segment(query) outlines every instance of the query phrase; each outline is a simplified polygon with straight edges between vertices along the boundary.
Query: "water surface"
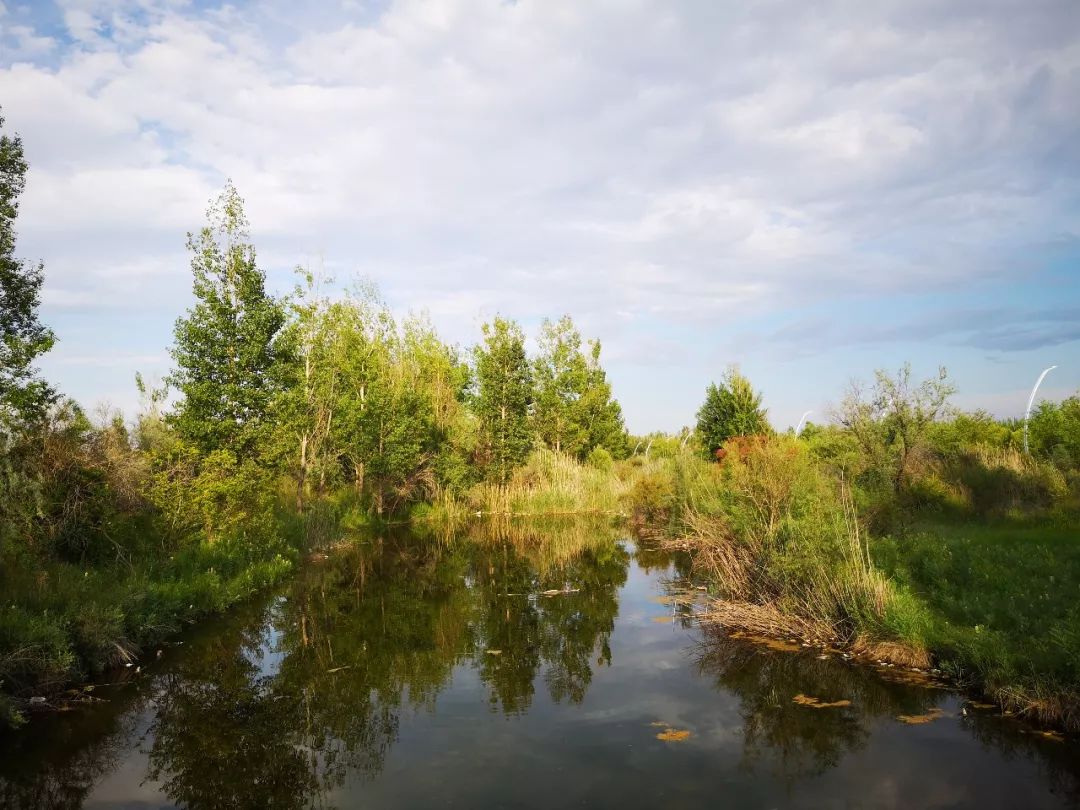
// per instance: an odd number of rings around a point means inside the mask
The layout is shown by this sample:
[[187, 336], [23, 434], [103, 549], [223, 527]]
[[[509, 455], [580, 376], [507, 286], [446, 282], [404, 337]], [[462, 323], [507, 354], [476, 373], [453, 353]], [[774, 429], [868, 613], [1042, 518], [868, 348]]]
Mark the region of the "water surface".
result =
[[[0, 741], [0, 807], [22, 808], [507, 807], [884, 807], [1070, 807], [1080, 805], [1080, 746], [1039, 736], [1021, 725], [967, 705], [956, 693], [890, 682], [835, 657], [786, 653], [700, 629], [692, 620], [693, 605], [668, 598], [693, 586], [686, 561], [633, 543], [608, 527], [574, 522], [555, 526], [479, 527], [454, 540], [398, 535], [364, 541], [310, 563], [280, 591], [193, 630], [138, 673], [128, 670], [122, 683], [93, 690], [106, 701], [87, 709], [37, 718], [27, 729]], [[795, 701], [799, 696], [849, 705], [818, 709]], [[931, 721], [910, 726], [896, 718], [930, 715]]]

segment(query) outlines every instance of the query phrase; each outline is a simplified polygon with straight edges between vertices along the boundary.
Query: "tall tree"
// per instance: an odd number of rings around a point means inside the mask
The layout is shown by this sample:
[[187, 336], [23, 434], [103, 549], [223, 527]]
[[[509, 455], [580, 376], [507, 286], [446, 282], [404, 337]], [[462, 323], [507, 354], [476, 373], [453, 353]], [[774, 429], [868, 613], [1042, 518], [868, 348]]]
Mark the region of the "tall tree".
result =
[[600, 361], [600, 341], [589, 340], [586, 351], [582, 349], [581, 334], [567, 314], [556, 323], [545, 320], [540, 331], [540, 353], [533, 363], [533, 379], [536, 384], [536, 402], [533, 411], [533, 423], [541, 440], [554, 450], [584, 459], [594, 447], [603, 447], [618, 458], [626, 454], [626, 430], [623, 424], [622, 409], [611, 395], [611, 387]]
[[324, 479], [326, 458], [333, 415], [335, 377], [329, 365], [326, 320], [330, 303], [323, 291], [323, 285], [330, 281], [321, 274], [297, 268], [302, 282], [297, 284], [289, 301], [290, 316], [281, 337], [293, 350], [291, 354], [292, 366], [284, 387], [273, 406], [275, 428], [275, 449], [287, 468], [291, 469], [296, 481], [296, 508], [302, 512], [312, 471], [319, 467]]
[[474, 349], [477, 388], [476, 409], [489, 457], [489, 472], [499, 481], [506, 482], [515, 467], [523, 463], [531, 449], [532, 437], [529, 422], [529, 409], [533, 400], [532, 380], [524, 343], [524, 335], [517, 322], [497, 317], [492, 323], [483, 325], [483, 343]]
[[620, 404], [613, 398], [611, 386], [600, 363], [601, 346], [599, 340], [590, 340], [587, 361], [587, 377], [586, 388], [578, 402], [578, 413], [586, 435], [586, 443], [581, 455], [586, 454], [594, 448], [601, 447], [607, 450], [616, 458], [624, 458], [628, 453], [628, 437]]
[[283, 303], [266, 293], [264, 273], [258, 268], [240, 195], [230, 182], [208, 212], [208, 224], [188, 239], [196, 303], [176, 324], [173, 357], [177, 366], [168, 381], [184, 395], [171, 419], [180, 436], [204, 452], [229, 449], [240, 460], [256, 457], [271, 433], [270, 406], [282, 388], [290, 346], [280, 335], [286, 318]]
[[[44, 269], [42, 263], [30, 264], [14, 257], [16, 236], [15, 223], [18, 212], [18, 199], [24, 189], [27, 167], [21, 138], [4, 134], [0, 138], [0, 431], [7, 433], [19, 424], [40, 419], [55, 396], [51, 388], [36, 375], [35, 360], [50, 349], [54, 342], [54, 334], [38, 320], [38, 312]], [[0, 129], [5, 120], [0, 116]]]
[[589, 369], [584, 355], [581, 350], [582, 338], [569, 316], [563, 316], [557, 323], [544, 319], [538, 341], [540, 352], [533, 364], [533, 378], [535, 387], [534, 423], [538, 437], [553, 450], [580, 456], [588, 442], [588, 432], [581, 418], [578, 405], [589, 383]]
[[771, 431], [767, 418], [767, 411], [761, 407], [762, 395], [755, 391], [750, 381], [733, 366], [728, 369], [719, 385], [711, 382], [706, 391], [706, 399], [697, 413], [697, 430], [704, 449], [710, 457], [731, 437], [767, 433]]

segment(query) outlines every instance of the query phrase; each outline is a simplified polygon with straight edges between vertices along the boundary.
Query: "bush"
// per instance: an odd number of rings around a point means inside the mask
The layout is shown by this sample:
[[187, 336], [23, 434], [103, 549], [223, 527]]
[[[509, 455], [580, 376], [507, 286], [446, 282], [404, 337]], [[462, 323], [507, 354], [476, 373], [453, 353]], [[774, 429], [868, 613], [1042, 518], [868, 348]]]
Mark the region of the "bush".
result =
[[587, 463], [592, 467], [598, 470], [606, 472], [611, 470], [614, 464], [614, 460], [610, 452], [602, 447], [595, 447], [589, 453], [587, 457]]
[[910, 605], [894, 604], [895, 595], [889, 582], [871, 565], [849, 496], [821, 471], [804, 445], [791, 438], [782, 437], [747, 444], [740, 453], [730, 453], [723, 463], [723, 488], [711, 491], [709, 501], [696, 497], [691, 504], [692, 542], [698, 565], [705, 569], [726, 599], [761, 606], [781, 606], [782, 612], [817, 628], [819, 635], [851, 641], [867, 630], [896, 632], [906, 624], [902, 617], [912, 615]]

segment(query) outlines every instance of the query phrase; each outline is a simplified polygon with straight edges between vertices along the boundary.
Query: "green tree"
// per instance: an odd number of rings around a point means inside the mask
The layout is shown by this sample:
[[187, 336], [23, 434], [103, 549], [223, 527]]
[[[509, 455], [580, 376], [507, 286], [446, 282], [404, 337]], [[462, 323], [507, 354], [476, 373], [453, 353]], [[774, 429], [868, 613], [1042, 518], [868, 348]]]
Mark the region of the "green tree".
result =
[[[22, 423], [39, 420], [55, 398], [52, 388], [38, 378], [34, 361], [51, 348], [54, 342], [54, 334], [38, 320], [38, 312], [44, 269], [42, 263], [30, 264], [14, 257], [16, 236], [15, 223], [18, 212], [18, 199], [25, 187], [25, 178], [28, 167], [20, 137], [3, 134], [0, 138], [0, 435], [6, 434]], [[0, 129], [5, 120], [0, 116]]]
[[883, 479], [898, 493], [905, 483], [914, 459], [926, 449], [933, 425], [947, 412], [948, 400], [955, 391], [944, 367], [940, 367], [937, 375], [915, 384], [912, 379], [911, 366], [908, 362], [894, 376], [880, 369], [875, 372], [875, 383], [869, 391], [864, 391], [858, 383], [854, 383], [835, 415], [840, 423], [858, 442], [867, 460], [868, 471]]
[[255, 251], [249, 240], [242, 199], [230, 182], [208, 212], [208, 225], [188, 238], [196, 304], [176, 323], [173, 357], [177, 367], [168, 380], [184, 395], [171, 419], [179, 435], [204, 453], [225, 448], [241, 461], [259, 456], [271, 432], [271, 406], [283, 386], [289, 351], [288, 341], [281, 338], [286, 318], [284, 305], [266, 292], [264, 274], [256, 264]]
[[533, 400], [532, 381], [521, 328], [516, 322], [498, 317], [492, 323], [483, 325], [483, 343], [474, 349], [477, 392], [475, 408], [487, 450], [489, 473], [498, 480], [506, 483], [514, 468], [523, 463], [532, 446], [532, 436], [529, 424], [529, 409]]
[[587, 436], [586, 445], [581, 455], [586, 455], [596, 448], [604, 448], [615, 458], [625, 458], [629, 452], [628, 437], [620, 404], [613, 398], [611, 386], [600, 363], [601, 346], [599, 340], [590, 340], [587, 361], [587, 386], [578, 403], [578, 412]]
[[581, 350], [582, 339], [569, 316], [563, 316], [557, 323], [544, 319], [538, 341], [540, 352], [533, 362], [533, 379], [535, 386], [535, 398], [533, 420], [538, 438], [553, 450], [574, 455], [583, 455], [589, 438], [578, 407], [589, 381], [589, 371], [585, 357]]
[[706, 399], [697, 413], [697, 429], [703, 448], [710, 458], [729, 439], [735, 436], [753, 435], [771, 432], [766, 410], [761, 407], [762, 395], [755, 391], [750, 381], [733, 366], [728, 369], [719, 385], [711, 382], [706, 391]]
[[603, 447], [617, 457], [625, 457], [627, 440], [620, 404], [612, 398], [612, 391], [600, 362], [600, 342], [595, 340], [588, 341], [586, 354], [582, 347], [582, 338], [569, 316], [565, 316], [556, 323], [547, 320], [543, 322], [539, 339], [540, 353], [533, 363], [533, 375], [536, 391], [533, 419], [537, 434], [544, 443], [553, 449], [583, 459], [596, 447]]
[[1080, 467], [1080, 394], [1075, 394], [1057, 403], [1046, 401], [1040, 402], [1032, 414], [1030, 422], [1031, 447], [1038, 455], [1046, 457], [1063, 468]]

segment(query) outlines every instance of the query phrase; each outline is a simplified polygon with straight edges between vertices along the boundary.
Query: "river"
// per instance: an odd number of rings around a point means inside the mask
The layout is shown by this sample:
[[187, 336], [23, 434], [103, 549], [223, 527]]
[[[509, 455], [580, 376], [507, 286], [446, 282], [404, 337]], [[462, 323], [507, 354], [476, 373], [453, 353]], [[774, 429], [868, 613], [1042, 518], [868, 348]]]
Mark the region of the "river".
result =
[[634, 543], [609, 526], [577, 521], [550, 525], [516, 524], [477, 527], [453, 538], [398, 533], [347, 544], [305, 563], [291, 583], [224, 616], [207, 621], [84, 693], [95, 701], [63, 713], [36, 716], [29, 726], [0, 740], [0, 806], [7, 808], [241, 808], [364, 807], [555, 808], [566, 807], [1044, 808], [1080, 806], [1080, 744], [1045, 736], [947, 689], [917, 686], [813, 650], [788, 652], [700, 627], [687, 559]]

